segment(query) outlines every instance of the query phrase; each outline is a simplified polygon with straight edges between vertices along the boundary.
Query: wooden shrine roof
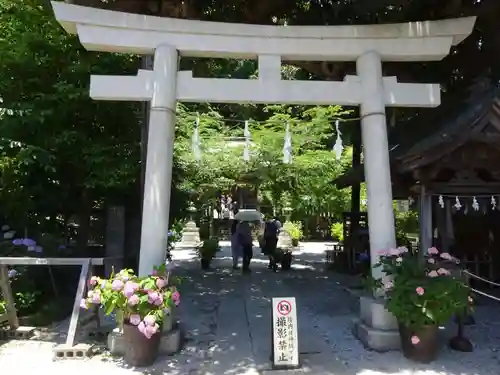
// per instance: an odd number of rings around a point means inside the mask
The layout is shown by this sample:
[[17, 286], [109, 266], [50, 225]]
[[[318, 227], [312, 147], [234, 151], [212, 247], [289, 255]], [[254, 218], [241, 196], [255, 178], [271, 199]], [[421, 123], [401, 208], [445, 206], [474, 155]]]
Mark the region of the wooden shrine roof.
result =
[[[485, 79], [478, 80], [466, 90], [447, 100], [439, 107], [425, 112], [409, 121], [399, 124], [389, 132], [391, 167], [394, 185], [403, 174], [428, 166], [450, 154], [470, 141], [489, 144], [497, 144], [500, 149], [500, 88], [497, 84]], [[360, 165], [347, 171], [332, 182], [339, 188], [344, 188], [353, 184], [364, 181], [364, 166]]]

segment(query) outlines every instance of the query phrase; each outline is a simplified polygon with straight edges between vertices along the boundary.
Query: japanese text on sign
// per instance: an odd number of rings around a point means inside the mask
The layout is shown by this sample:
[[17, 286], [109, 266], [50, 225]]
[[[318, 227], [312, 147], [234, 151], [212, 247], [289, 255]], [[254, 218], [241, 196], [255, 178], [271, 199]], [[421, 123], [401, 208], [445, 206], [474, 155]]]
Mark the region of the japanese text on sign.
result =
[[296, 304], [295, 297], [289, 298], [273, 298], [273, 336], [274, 366], [277, 367], [296, 367], [299, 365], [298, 350], [297, 320]]

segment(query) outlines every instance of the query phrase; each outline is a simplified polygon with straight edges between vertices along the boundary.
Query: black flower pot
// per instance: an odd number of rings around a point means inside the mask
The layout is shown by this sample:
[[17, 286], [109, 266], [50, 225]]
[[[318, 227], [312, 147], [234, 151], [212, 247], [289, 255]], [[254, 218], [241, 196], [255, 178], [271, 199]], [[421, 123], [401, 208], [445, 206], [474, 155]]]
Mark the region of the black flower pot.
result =
[[297, 239], [292, 239], [292, 245], [293, 247], [297, 247], [299, 244], [299, 240]]
[[127, 365], [138, 367], [143, 367], [152, 365], [158, 356], [161, 336], [161, 329], [149, 339], [142, 334], [137, 327], [128, 323], [124, 323], [123, 328], [123, 334], [125, 346], [124, 361]]
[[[422, 363], [429, 363], [433, 361], [437, 358], [440, 349], [439, 328], [437, 325], [429, 325], [414, 329], [400, 325], [399, 330], [403, 353], [405, 357], [414, 361]], [[411, 340], [415, 338], [419, 338], [416, 343]]]
[[211, 260], [212, 259], [205, 258], [201, 258], [201, 268], [204, 270], [206, 270], [210, 268]]
[[292, 254], [290, 253], [284, 253], [280, 261], [282, 270], [290, 270], [291, 268], [292, 258]]

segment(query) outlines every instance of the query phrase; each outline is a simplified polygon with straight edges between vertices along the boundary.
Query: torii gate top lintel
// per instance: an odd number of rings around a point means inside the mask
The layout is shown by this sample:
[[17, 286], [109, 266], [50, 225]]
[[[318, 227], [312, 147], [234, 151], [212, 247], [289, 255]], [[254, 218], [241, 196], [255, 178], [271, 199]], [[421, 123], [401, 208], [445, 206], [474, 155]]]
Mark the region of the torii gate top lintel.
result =
[[475, 22], [475, 17], [394, 24], [342, 26], [281, 26], [240, 24], [167, 18], [111, 11], [53, 1], [52, 4], [56, 18], [68, 32], [79, 35], [81, 43], [89, 50], [129, 53], [152, 54], [157, 46], [166, 43], [172, 45], [184, 56], [240, 58], [255, 58], [264, 54], [280, 55], [283, 60], [322, 61], [354, 61], [366, 50], [375, 50], [380, 54], [383, 61], [427, 61], [440, 60], [448, 54], [451, 46], [459, 43], [470, 34]]

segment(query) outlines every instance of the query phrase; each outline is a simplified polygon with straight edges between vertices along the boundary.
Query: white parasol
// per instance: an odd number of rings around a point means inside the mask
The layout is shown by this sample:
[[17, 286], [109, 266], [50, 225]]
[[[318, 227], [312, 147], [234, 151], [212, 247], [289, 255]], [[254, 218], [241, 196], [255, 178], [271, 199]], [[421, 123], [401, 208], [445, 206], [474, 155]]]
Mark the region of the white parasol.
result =
[[240, 209], [234, 217], [235, 220], [242, 221], [258, 221], [262, 220], [263, 216], [258, 210], [252, 209]]

